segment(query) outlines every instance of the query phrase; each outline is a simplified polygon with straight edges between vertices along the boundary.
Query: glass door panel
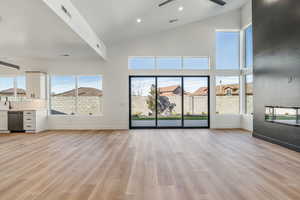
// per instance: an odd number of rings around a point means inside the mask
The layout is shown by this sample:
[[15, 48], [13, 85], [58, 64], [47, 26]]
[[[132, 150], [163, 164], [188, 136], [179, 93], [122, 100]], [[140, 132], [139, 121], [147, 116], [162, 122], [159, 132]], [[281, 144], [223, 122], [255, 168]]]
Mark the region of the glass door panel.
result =
[[208, 81], [208, 77], [184, 77], [183, 79], [184, 91], [184, 127], [209, 127], [209, 102], [209, 94]]
[[182, 78], [180, 77], [157, 77], [157, 126], [160, 127], [182, 127]]
[[139, 128], [146, 127], [156, 127], [156, 81], [155, 77], [133, 77], [130, 79], [131, 111], [131, 127], [136, 128], [141, 127]]

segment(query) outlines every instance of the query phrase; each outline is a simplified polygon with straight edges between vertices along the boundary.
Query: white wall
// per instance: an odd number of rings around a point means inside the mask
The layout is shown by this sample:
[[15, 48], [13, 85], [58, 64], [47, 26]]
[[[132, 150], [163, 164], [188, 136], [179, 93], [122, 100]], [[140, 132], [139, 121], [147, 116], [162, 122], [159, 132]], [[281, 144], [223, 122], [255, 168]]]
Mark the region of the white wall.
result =
[[246, 26], [252, 22], [252, 0], [250, 0], [248, 3], [241, 8], [241, 27], [245, 27]]
[[[240, 29], [242, 24], [241, 19], [241, 9], [223, 15], [211, 18], [168, 31], [142, 37], [121, 43], [112, 47], [108, 48], [108, 61], [104, 62], [99, 59], [86, 61], [74, 60], [70, 57], [64, 61], [56, 62], [45, 62], [42, 67], [31, 67], [30, 70], [42, 70], [54, 74], [92, 74], [99, 73], [103, 75], [104, 102], [104, 107], [103, 116], [97, 117], [61, 116], [49, 116], [49, 129], [127, 129], [129, 116], [128, 106], [129, 102], [128, 89], [128, 77], [130, 72], [128, 70], [128, 56], [210, 56], [212, 60], [212, 64], [214, 67], [215, 49], [215, 29]], [[211, 128], [241, 128], [241, 115], [218, 116], [214, 115], [215, 110], [213, 105], [211, 111], [212, 117]], [[183, 72], [173, 71], [166, 71], [164, 72], [153, 72], [153, 74], [162, 74], [175, 75], [179, 74], [194, 75], [192, 74], [201, 75], [196, 71], [187, 71]], [[212, 87], [211, 102], [214, 106], [215, 100], [213, 92], [215, 87]]]

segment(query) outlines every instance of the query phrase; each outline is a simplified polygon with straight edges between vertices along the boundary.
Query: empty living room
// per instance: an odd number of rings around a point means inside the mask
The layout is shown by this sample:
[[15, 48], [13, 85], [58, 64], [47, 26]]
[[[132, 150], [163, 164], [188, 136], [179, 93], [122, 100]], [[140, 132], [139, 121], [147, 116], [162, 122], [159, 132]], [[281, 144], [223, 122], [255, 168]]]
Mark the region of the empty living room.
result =
[[0, 0], [0, 200], [300, 200], [300, 1], [293, 0], [67, 0]]

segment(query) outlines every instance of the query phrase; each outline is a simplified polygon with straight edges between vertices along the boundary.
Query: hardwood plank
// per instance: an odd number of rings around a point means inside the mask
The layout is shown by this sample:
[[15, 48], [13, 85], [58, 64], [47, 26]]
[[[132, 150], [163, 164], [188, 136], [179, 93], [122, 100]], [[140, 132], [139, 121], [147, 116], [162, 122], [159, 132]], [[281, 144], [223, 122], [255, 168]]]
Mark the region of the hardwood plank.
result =
[[296, 200], [300, 199], [300, 154], [276, 145], [252, 138], [250, 134], [241, 130], [166, 130], [98, 131], [50, 131], [40, 134], [32, 135], [24, 134], [0, 135], [0, 199], [11, 200], [161, 200], [167, 199], [182, 200], [222, 200], [226, 199], [235, 200]]

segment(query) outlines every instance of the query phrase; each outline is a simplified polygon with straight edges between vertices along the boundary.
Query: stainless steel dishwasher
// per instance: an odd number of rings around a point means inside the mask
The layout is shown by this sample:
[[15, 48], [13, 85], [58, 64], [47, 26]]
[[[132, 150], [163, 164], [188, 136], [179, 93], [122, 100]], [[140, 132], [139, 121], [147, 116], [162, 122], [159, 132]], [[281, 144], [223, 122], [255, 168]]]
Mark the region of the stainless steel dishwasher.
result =
[[22, 132], [24, 131], [23, 120], [23, 111], [9, 111], [8, 114], [8, 130], [12, 132]]

